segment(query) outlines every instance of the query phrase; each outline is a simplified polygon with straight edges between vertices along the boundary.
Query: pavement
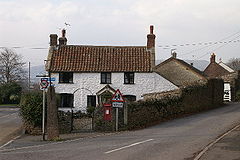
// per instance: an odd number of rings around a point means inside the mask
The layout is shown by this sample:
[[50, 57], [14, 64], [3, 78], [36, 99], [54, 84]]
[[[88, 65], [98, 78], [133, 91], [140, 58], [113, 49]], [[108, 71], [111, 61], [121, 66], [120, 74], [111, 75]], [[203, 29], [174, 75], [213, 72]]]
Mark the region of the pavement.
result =
[[240, 128], [238, 125], [238, 127], [225, 136], [211, 147], [209, 149], [206, 153], [204, 153], [200, 160], [240, 160]]
[[[176, 160], [180, 159], [189, 160], [240, 160], [240, 120], [239, 116], [240, 110], [240, 103], [233, 103], [235, 104], [211, 111], [168, 122], [142, 130], [125, 132], [111, 133], [86, 132], [82, 133], [66, 134], [60, 135], [60, 141], [42, 141], [42, 136], [35, 136], [23, 135], [0, 149], [0, 160], [3, 152], [2, 158], [11, 159], [17, 159], [26, 158], [43, 159], [41, 158], [57, 159], [56, 154], [60, 154], [59, 151], [65, 152], [60, 156], [65, 157], [72, 155], [71, 159], [97, 159], [120, 159], [165, 159]], [[100, 152], [106, 151], [106, 148], [110, 148], [114, 145], [113, 150], [106, 152], [103, 156]], [[135, 139], [142, 139], [142, 141], [126, 146], [124, 146], [137, 140]], [[223, 125], [228, 126], [227, 130], [222, 128]], [[39, 153], [44, 154], [42, 158]], [[232, 120], [229, 120], [233, 117], [237, 117]], [[87, 154], [90, 150], [91, 154]], [[34, 146], [38, 147], [37, 150]], [[135, 145], [140, 147], [134, 147]]]

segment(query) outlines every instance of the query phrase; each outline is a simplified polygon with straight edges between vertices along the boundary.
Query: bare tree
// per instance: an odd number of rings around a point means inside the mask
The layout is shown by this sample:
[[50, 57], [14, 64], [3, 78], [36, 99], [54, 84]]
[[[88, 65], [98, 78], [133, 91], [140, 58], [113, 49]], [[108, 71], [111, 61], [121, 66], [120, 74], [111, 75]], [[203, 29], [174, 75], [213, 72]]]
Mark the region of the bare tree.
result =
[[26, 71], [24, 71], [24, 68], [25, 62], [23, 62], [22, 57], [16, 53], [12, 50], [8, 48], [2, 48], [4, 49], [0, 50], [0, 83], [4, 83], [17, 82], [26, 79]]
[[227, 65], [228, 63], [229, 67], [230, 67], [235, 70], [235, 71], [240, 70], [240, 58], [232, 58], [228, 61]]

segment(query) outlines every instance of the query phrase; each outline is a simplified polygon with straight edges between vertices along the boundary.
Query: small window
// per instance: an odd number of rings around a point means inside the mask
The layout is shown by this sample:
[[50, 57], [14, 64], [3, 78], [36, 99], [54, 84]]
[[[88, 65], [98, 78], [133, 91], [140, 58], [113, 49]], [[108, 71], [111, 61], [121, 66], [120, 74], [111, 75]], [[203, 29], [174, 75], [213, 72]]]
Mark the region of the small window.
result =
[[124, 84], [134, 84], [134, 73], [132, 72], [128, 72], [124, 73]]
[[94, 95], [87, 95], [87, 106], [96, 107], [96, 96]]
[[102, 73], [101, 74], [101, 84], [110, 84], [111, 82], [111, 73], [109, 72], [104, 72]]
[[73, 73], [71, 72], [63, 72], [59, 73], [59, 83], [73, 83]]
[[73, 108], [73, 96], [74, 98], [73, 94], [69, 94], [63, 93], [64, 94], [59, 94], [59, 98], [58, 107], [63, 108]]

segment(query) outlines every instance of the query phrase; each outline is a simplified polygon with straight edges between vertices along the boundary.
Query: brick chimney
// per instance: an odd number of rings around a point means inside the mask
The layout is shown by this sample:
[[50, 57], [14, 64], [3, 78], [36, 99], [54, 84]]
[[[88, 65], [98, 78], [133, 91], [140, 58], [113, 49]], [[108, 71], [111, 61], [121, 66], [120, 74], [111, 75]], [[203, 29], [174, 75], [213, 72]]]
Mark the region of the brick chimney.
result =
[[64, 29], [62, 29], [62, 37], [59, 38], [59, 46], [66, 45], [67, 43], [67, 38], [65, 37], [66, 35], [66, 30]]
[[50, 46], [55, 46], [56, 48], [57, 44], [57, 38], [58, 38], [57, 34], [50, 34]]
[[210, 59], [210, 63], [215, 63], [216, 61], [215, 62], [216, 56], [213, 52]]
[[147, 36], [147, 51], [148, 49], [151, 53], [151, 68], [153, 69], [154, 66], [155, 68], [155, 40], [156, 36], [153, 34], [154, 26], [152, 25], [150, 25], [150, 32]]

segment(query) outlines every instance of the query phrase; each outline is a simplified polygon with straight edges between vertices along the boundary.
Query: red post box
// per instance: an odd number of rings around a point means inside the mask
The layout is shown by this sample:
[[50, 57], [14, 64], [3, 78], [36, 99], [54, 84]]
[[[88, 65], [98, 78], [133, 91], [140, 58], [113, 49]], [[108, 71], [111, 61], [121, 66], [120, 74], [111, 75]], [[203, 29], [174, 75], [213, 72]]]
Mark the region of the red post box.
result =
[[112, 105], [110, 104], [106, 104], [102, 105], [104, 106], [104, 120], [109, 121], [112, 119], [112, 113], [111, 115], [112, 111]]

